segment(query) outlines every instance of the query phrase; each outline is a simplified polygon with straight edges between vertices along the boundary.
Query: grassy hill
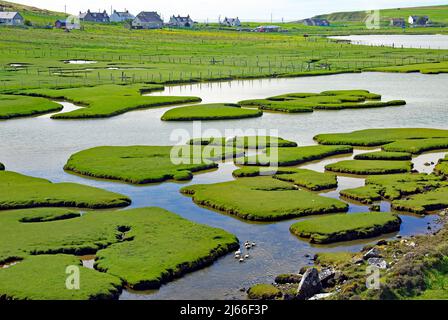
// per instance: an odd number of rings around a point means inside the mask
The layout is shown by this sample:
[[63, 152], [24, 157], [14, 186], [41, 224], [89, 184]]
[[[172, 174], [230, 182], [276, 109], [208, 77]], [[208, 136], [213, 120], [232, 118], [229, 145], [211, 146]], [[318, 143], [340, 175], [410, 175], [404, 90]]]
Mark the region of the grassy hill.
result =
[[4, 11], [17, 11], [21, 13], [25, 20], [29, 20], [36, 25], [42, 25], [53, 24], [55, 20], [60, 19], [64, 19], [67, 15], [63, 13], [38, 8], [11, 2], [5, 1], [0, 1], [0, 7], [3, 7]]
[[[440, 5], [436, 6], [412, 7], [407, 8], [385, 9], [380, 11], [381, 19], [387, 21], [391, 18], [407, 18], [411, 15], [425, 15], [429, 16], [432, 21], [436, 23], [448, 23], [448, 5]], [[319, 15], [314, 18], [320, 18], [327, 19], [332, 22], [363, 22], [366, 17], [366, 11], [354, 11], [352, 12], [338, 12], [329, 14]]]

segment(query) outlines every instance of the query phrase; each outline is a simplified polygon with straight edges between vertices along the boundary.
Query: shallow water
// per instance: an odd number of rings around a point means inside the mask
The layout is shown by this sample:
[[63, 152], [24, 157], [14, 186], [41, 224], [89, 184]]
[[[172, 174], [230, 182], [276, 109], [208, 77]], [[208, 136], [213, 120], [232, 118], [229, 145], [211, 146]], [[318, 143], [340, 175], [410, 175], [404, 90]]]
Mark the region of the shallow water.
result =
[[[195, 176], [192, 182], [184, 183], [169, 182], [151, 186], [136, 186], [108, 181], [91, 179], [65, 173], [62, 168], [71, 154], [84, 149], [101, 145], [171, 145], [170, 134], [176, 129], [192, 130], [192, 123], [169, 123], [160, 121], [160, 117], [169, 107], [131, 112], [111, 119], [77, 120], [53, 120], [46, 116], [0, 121], [0, 160], [10, 170], [57, 181], [73, 181], [103, 188], [130, 196], [133, 201], [132, 207], [159, 206], [174, 212], [188, 219], [226, 230], [236, 235], [242, 241], [255, 241], [259, 245], [251, 252], [252, 258], [240, 265], [231, 255], [221, 258], [210, 267], [198, 271], [165, 285], [158, 291], [145, 294], [125, 291], [121, 299], [221, 299], [244, 298], [245, 294], [238, 290], [259, 282], [272, 282], [277, 274], [297, 271], [300, 267], [313, 263], [306, 256], [322, 251], [358, 250], [363, 246], [376, 240], [358, 241], [328, 246], [313, 246], [290, 235], [289, 228], [294, 220], [268, 224], [250, 223], [196, 206], [191, 199], [180, 194], [179, 189], [184, 185], [202, 183], [206, 184], [232, 180], [233, 163], [223, 163], [219, 169]], [[312, 137], [318, 133], [339, 132], [378, 127], [431, 127], [448, 129], [447, 92], [448, 75], [395, 74], [363, 73], [304, 78], [239, 81], [171, 87], [154, 95], [194, 95], [202, 97], [205, 103], [216, 102], [235, 102], [245, 99], [261, 98], [291, 92], [315, 92], [338, 89], [366, 89], [383, 94], [385, 100], [406, 99], [408, 106], [362, 110], [320, 111], [308, 114], [288, 115], [268, 112], [262, 118], [202, 123], [202, 129], [218, 129], [224, 134], [224, 129], [277, 129], [280, 136], [306, 145], [314, 143]], [[436, 216], [420, 217], [403, 215], [403, 226], [399, 234], [406, 235], [426, 232], [428, 223], [434, 223]], [[363, 185], [363, 179], [341, 176], [339, 189]], [[343, 160], [345, 155], [302, 166], [320, 171], [328, 162]], [[350, 212], [367, 211], [366, 206], [351, 203]], [[323, 195], [331, 197], [340, 197], [336, 189]], [[384, 212], [390, 210], [386, 202], [380, 204]], [[397, 236], [393, 234], [381, 238]]]
[[349, 36], [339, 36], [329, 37], [333, 39], [347, 40], [354, 44], [363, 45], [382, 46], [410, 48], [427, 49], [448, 49], [448, 35], [353, 35]]

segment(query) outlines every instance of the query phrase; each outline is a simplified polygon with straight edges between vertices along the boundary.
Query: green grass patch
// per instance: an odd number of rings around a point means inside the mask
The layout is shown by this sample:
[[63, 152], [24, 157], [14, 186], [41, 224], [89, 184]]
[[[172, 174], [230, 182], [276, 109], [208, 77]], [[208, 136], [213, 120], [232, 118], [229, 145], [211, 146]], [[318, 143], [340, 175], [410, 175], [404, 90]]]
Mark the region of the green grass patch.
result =
[[282, 293], [278, 288], [273, 285], [269, 284], [258, 284], [256, 285], [251, 287], [248, 291], [248, 298], [254, 300], [274, 300], [278, 299], [282, 297]]
[[391, 152], [380, 151], [376, 152], [371, 152], [367, 153], [359, 154], [354, 157], [355, 160], [387, 160], [391, 161], [400, 160], [412, 160], [412, 155], [411, 153], [403, 152]]
[[401, 73], [414, 73], [431, 74], [435, 74], [448, 73], [448, 62], [444, 61], [440, 61], [442, 62], [422, 63], [412, 64], [408, 65], [394, 66], [390, 66], [370, 68], [366, 69], [368, 71], [386, 72]]
[[247, 100], [239, 102], [240, 105], [259, 108], [261, 110], [265, 110], [290, 113], [313, 112], [315, 110], [336, 110], [362, 108], [369, 108], [402, 105], [407, 104], [401, 100], [386, 102], [377, 101], [373, 102], [369, 102], [369, 100], [381, 100], [381, 95], [375, 94], [365, 90], [336, 90], [334, 91], [327, 91], [320, 93], [293, 93], [270, 97], [265, 99]]
[[418, 174], [411, 174], [399, 174], [387, 175], [371, 176], [366, 179], [366, 185], [358, 188], [345, 190], [341, 191], [341, 195], [348, 198], [365, 203], [370, 204], [375, 201], [378, 201], [384, 198], [388, 200], [396, 200], [405, 196], [422, 193], [442, 187], [447, 186], [447, 182], [443, 181], [441, 178], [434, 175]]
[[[142, 208], [122, 211], [89, 212], [77, 217], [61, 220], [57, 218], [65, 217], [74, 211], [65, 209], [34, 209], [3, 212], [0, 216], [0, 238], [2, 245], [0, 249], [0, 262], [15, 259], [28, 259], [28, 255], [57, 254], [63, 253], [80, 255], [96, 253], [95, 269], [121, 279], [125, 285], [137, 290], [153, 289], [170, 280], [209, 264], [219, 257], [238, 247], [238, 240], [232, 235], [222, 230], [191, 222], [161, 208]], [[30, 290], [39, 284], [42, 278], [34, 276], [28, 284]], [[23, 221], [23, 219], [44, 220], [50, 216], [53, 221], [32, 223]], [[0, 295], [9, 293], [1, 291]], [[64, 282], [60, 282], [63, 289]]]
[[237, 178], [255, 177], [260, 176], [270, 176], [282, 174], [290, 174], [294, 173], [297, 169], [289, 169], [291, 170], [272, 167], [262, 167], [250, 166], [246, 166], [240, 168], [233, 171], [233, 176]]
[[385, 145], [382, 147], [384, 151], [397, 152], [406, 152], [414, 154], [418, 154], [422, 153], [426, 151], [430, 151], [444, 149], [448, 149], [448, 138], [430, 138], [432, 139], [404, 140], [399, 140], [389, 144]]
[[397, 173], [401, 173], [410, 172], [412, 169], [412, 163], [409, 161], [395, 161], [373, 160], [347, 160], [328, 165], [324, 168], [329, 171], [341, 173], [361, 175], [377, 175]]
[[437, 189], [433, 190], [420, 194], [416, 194], [404, 199], [393, 201], [392, 208], [399, 211], [403, 211], [415, 213], [420, 214], [424, 214], [429, 212], [443, 209], [448, 208], [448, 187], [444, 187]]
[[56, 103], [43, 98], [22, 96], [12, 95], [0, 95], [0, 119], [9, 119], [21, 117], [40, 115], [52, 112], [56, 112], [62, 110], [64, 107]]
[[131, 201], [128, 197], [97, 188], [74, 183], [52, 183], [48, 180], [22, 175], [18, 173], [6, 171], [0, 171], [0, 188], [5, 191], [0, 194], [0, 210], [11, 209], [41, 207], [69, 207], [92, 208], [106, 208], [121, 207], [129, 205]]
[[380, 146], [394, 142], [399, 140], [414, 139], [444, 138], [448, 138], [448, 130], [421, 128], [393, 128], [391, 129], [371, 129], [356, 131], [349, 133], [321, 134], [314, 137], [315, 140], [321, 144], [328, 145], [341, 145], [364, 146]]
[[213, 160], [220, 160], [228, 157], [232, 158], [240, 152], [231, 147], [227, 148], [216, 146], [193, 146], [187, 145], [176, 148], [169, 146], [139, 146], [117, 147], [110, 146], [98, 147], [79, 152], [71, 156], [64, 168], [68, 171], [92, 177], [117, 180], [135, 184], [143, 184], [161, 182], [172, 179], [182, 181], [192, 179], [193, 173], [219, 167]]
[[246, 157], [242, 160], [244, 165], [269, 166], [276, 162], [280, 166], [292, 166], [311, 161], [324, 159], [324, 158], [337, 155], [351, 153], [353, 152], [353, 148], [349, 146], [304, 146], [306, 147], [286, 148], [268, 148], [263, 153]]
[[336, 175], [329, 173], [323, 173], [310, 170], [306, 169], [295, 169], [293, 173], [288, 173], [284, 174], [280, 172], [273, 176], [275, 177], [273, 178], [283, 181], [291, 182], [298, 186], [304, 187], [310, 190], [315, 191], [327, 190], [328, 189], [337, 188], [338, 183]]
[[374, 237], [379, 235], [400, 230], [401, 221], [399, 217], [390, 213], [359, 213], [357, 214], [342, 214], [313, 218], [296, 223], [290, 227], [291, 232], [299, 237], [307, 239], [312, 243], [318, 243], [322, 244]]
[[317, 253], [315, 263], [321, 266], [336, 266], [343, 265], [350, 262], [353, 258], [354, 257], [354, 253], [350, 252], [323, 252], [321, 253]]
[[241, 136], [228, 138], [223, 137], [203, 138], [191, 139], [187, 144], [196, 144], [214, 146], [233, 146], [237, 148], [248, 149], [262, 149], [268, 147], [297, 147], [297, 143], [292, 141], [286, 140], [280, 137], [266, 136]]
[[132, 110], [174, 105], [188, 103], [198, 102], [202, 100], [196, 97], [142, 96], [142, 93], [147, 93], [153, 91], [162, 90], [164, 86], [150, 84], [144, 85], [104, 85], [92, 87], [87, 87], [64, 89], [44, 89], [24, 90], [20, 93], [33, 96], [45, 97], [55, 99], [66, 100], [85, 107], [69, 112], [56, 114], [51, 117], [54, 119], [74, 119], [103, 118], [110, 117], [125, 113]]
[[436, 165], [435, 170], [435, 174], [443, 176], [448, 177], [448, 153], [444, 159], [440, 159], [438, 164]]
[[215, 104], [207, 104], [175, 108], [168, 111], [162, 116], [162, 121], [197, 121], [201, 120], [206, 121], [217, 120], [240, 119], [260, 117], [264, 114], [261, 111], [241, 108], [239, 105], [227, 103], [217, 103]]
[[[21, 261], [17, 264], [5, 269], [0, 269], [0, 299], [11, 300], [90, 300], [117, 299], [122, 287], [120, 279], [116, 277], [83, 267], [80, 260], [76, 257], [65, 255], [42, 255], [40, 256], [30, 256]], [[75, 266], [79, 268], [80, 285], [78, 290], [70, 290], [66, 288], [66, 280], [69, 274], [66, 274], [66, 269], [71, 266]]]
[[195, 203], [229, 214], [234, 215], [247, 220], [264, 221], [273, 221], [309, 215], [341, 212], [345, 212], [348, 208], [348, 205], [338, 200], [319, 196], [311, 192], [303, 190], [298, 190], [293, 184], [277, 180], [270, 177], [258, 177], [250, 178], [238, 179], [234, 181], [207, 185], [195, 185], [182, 188], [181, 192], [192, 197]]

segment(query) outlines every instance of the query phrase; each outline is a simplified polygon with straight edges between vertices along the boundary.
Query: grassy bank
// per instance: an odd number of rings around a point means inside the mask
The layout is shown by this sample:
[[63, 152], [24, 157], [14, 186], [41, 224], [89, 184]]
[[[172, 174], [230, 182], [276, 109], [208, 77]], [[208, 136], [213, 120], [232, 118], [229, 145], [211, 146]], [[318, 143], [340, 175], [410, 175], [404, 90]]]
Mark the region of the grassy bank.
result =
[[419, 154], [428, 151], [446, 149], [448, 148], [448, 138], [430, 138], [432, 139], [404, 140], [399, 140], [389, 144], [383, 146], [383, 150], [391, 152], [406, 152], [414, 154]]
[[[0, 217], [0, 237], [2, 244], [0, 248], [0, 262], [21, 259], [28, 259], [29, 255], [54, 254], [64, 253], [81, 255], [97, 253], [94, 268], [122, 280], [123, 284], [137, 290], [153, 289], [168, 281], [209, 264], [221, 256], [238, 247], [238, 240], [232, 235], [222, 230], [191, 222], [161, 208], [143, 208], [134, 210], [101, 212], [91, 212], [80, 215], [66, 209], [35, 209], [4, 212]], [[29, 284], [25, 283], [31, 292], [36, 289], [41, 279], [27, 277]], [[7, 275], [16, 278], [21, 274], [19, 269], [15, 274], [16, 267], [20, 266], [21, 262], [7, 270]], [[55, 272], [50, 274], [44, 273], [49, 285], [59, 278], [59, 273]], [[31, 293], [35, 296], [42, 293], [40, 289]], [[5, 271], [0, 269], [0, 279]], [[53, 288], [52, 294], [60, 294]], [[9, 293], [0, 291], [0, 296]], [[13, 235], [7, 231], [14, 229]], [[61, 282], [61, 290], [65, 282]], [[65, 267], [60, 272], [65, 272]]]
[[261, 111], [245, 109], [236, 104], [222, 103], [220, 104], [207, 104], [183, 107], [175, 108], [168, 111], [160, 118], [164, 121], [197, 121], [202, 120], [206, 121], [217, 120], [242, 119], [260, 117], [264, 114]]
[[321, 173], [306, 169], [296, 169], [291, 173], [277, 173], [274, 178], [282, 181], [291, 182], [298, 186], [304, 187], [310, 190], [314, 191], [318, 191], [330, 189], [335, 188], [338, 186], [337, 176], [333, 174], [329, 173]]
[[409, 161], [394, 161], [372, 160], [347, 160], [328, 165], [324, 168], [329, 171], [349, 174], [364, 175], [379, 175], [395, 173], [401, 173], [410, 172], [412, 169], [412, 163]]
[[270, 177], [257, 177], [255, 178], [244, 178], [233, 181], [208, 185], [195, 185], [182, 188], [181, 192], [192, 197], [193, 201], [197, 204], [245, 219], [259, 221], [273, 221], [308, 215], [329, 213], [344, 212], [348, 209], [348, 205], [340, 201], [333, 199], [319, 196], [311, 192], [303, 190], [298, 190], [293, 184], [277, 180]]
[[159, 85], [147, 85], [142, 86], [136, 85], [107, 85], [92, 87], [88, 87], [64, 89], [42, 89], [28, 90], [20, 91], [24, 94], [55, 99], [66, 100], [84, 107], [65, 113], [59, 113], [52, 116], [53, 119], [74, 119], [105, 118], [110, 117], [125, 113], [132, 110], [197, 102], [202, 100], [196, 97], [185, 97], [147, 96], [142, 96], [143, 93], [164, 89]]
[[359, 154], [354, 157], [355, 160], [386, 160], [390, 161], [401, 160], [403, 161], [408, 160], [412, 160], [412, 155], [411, 153], [403, 152], [391, 152], [379, 151], [377, 152], [372, 152]]
[[[73, 256], [63, 255], [43, 255], [39, 256], [28, 256], [17, 264], [5, 269], [0, 269], [0, 300], [90, 300], [117, 299], [122, 287], [121, 281], [119, 278], [82, 267], [81, 261], [77, 258]], [[65, 287], [67, 277], [66, 270], [69, 266], [78, 267], [80, 280], [79, 290], [70, 290]]]
[[293, 224], [290, 229], [292, 233], [300, 237], [308, 240], [312, 243], [329, 243], [374, 237], [383, 234], [399, 231], [401, 223], [400, 218], [390, 213], [358, 213], [356, 214], [341, 214], [329, 216], [312, 218]]
[[312, 112], [315, 110], [341, 110], [346, 109], [369, 108], [392, 106], [401, 105], [406, 105], [405, 101], [398, 101], [381, 102], [379, 101], [371, 102], [371, 100], [381, 100], [381, 95], [375, 94], [365, 90], [335, 90], [333, 91], [327, 91], [319, 93], [293, 93], [276, 96], [263, 99], [239, 101], [239, 104], [246, 107], [254, 107], [263, 110], [290, 113], [295, 113]]
[[320, 134], [314, 137], [314, 138], [318, 143], [326, 145], [342, 145], [363, 146], [367, 147], [380, 146], [392, 143], [399, 140], [409, 140], [437, 138], [448, 138], [448, 130], [433, 129], [427, 128], [392, 128], [390, 129], [371, 129], [356, 131], [348, 133]]
[[179, 148], [174, 148], [170, 146], [158, 146], [98, 147], [82, 151], [71, 156], [64, 168], [68, 171], [92, 177], [117, 180], [135, 184], [143, 184], [161, 182], [171, 179], [181, 181], [192, 179], [193, 173], [219, 167], [213, 160], [220, 160], [227, 157], [231, 159], [240, 152], [231, 148], [227, 148], [216, 146], [191, 146], [187, 145]]
[[279, 166], [292, 166], [301, 164], [306, 162], [323, 159], [327, 157], [343, 154], [352, 153], [353, 148], [349, 146], [304, 146], [306, 147], [286, 148], [280, 148], [266, 149], [263, 153], [246, 157], [242, 160], [244, 165], [259, 166], [270, 166], [275, 164], [276, 161]]
[[130, 204], [131, 200], [126, 196], [100, 189], [84, 185], [72, 183], [52, 183], [48, 180], [22, 175], [18, 173], [6, 171], [0, 171], [0, 187], [8, 192], [0, 193], [0, 210], [11, 209], [41, 207], [69, 207], [92, 208], [106, 208], [123, 207]]
[[55, 103], [46, 99], [34, 97], [19, 96], [11, 95], [0, 95], [0, 120], [10, 119], [14, 118], [30, 116], [41, 115], [47, 113], [60, 111], [64, 108], [59, 104]]
[[280, 137], [266, 136], [240, 136], [236, 137], [229, 137], [231, 138], [222, 137], [204, 138], [192, 139], [187, 143], [189, 144], [213, 146], [234, 146], [235, 148], [250, 149], [263, 149], [269, 147], [297, 147], [297, 143], [292, 141], [286, 140]]

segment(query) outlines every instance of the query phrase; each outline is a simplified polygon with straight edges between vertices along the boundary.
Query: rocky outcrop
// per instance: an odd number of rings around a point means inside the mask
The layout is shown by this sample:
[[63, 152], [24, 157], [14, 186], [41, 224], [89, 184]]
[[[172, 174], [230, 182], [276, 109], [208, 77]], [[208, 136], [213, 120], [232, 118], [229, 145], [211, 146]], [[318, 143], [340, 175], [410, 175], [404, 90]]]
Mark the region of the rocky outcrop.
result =
[[316, 268], [312, 268], [307, 270], [303, 276], [299, 285], [296, 298], [302, 300], [309, 299], [315, 295], [320, 293], [322, 290], [322, 284], [320, 279], [318, 270]]

